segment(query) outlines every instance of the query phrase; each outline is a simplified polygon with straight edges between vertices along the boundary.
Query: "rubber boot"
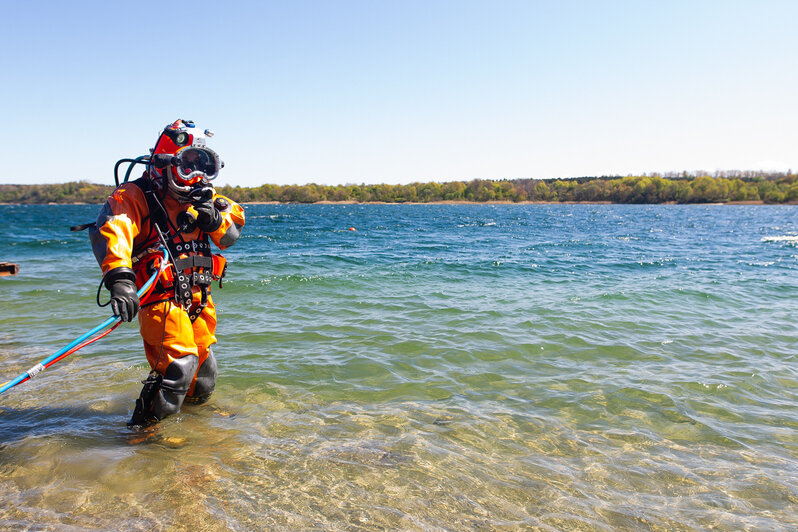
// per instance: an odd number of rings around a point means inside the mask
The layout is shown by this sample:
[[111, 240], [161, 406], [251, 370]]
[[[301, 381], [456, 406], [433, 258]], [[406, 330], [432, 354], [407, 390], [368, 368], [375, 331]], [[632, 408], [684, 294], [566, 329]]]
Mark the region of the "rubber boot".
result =
[[131, 418], [127, 424], [130, 427], [136, 426], [145, 427], [152, 425], [159, 420], [152, 415], [152, 407], [162, 382], [163, 377], [154, 370], [151, 371], [146, 380], [142, 382], [144, 385], [141, 391], [140, 396], [136, 401], [134, 410]]

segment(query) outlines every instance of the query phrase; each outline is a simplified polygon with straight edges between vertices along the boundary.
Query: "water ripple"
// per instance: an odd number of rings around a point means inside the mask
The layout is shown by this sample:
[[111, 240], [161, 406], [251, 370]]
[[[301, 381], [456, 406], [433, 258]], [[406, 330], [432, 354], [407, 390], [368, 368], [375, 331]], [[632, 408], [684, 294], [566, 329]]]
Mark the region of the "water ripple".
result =
[[[798, 371], [796, 367], [798, 268], [796, 207], [642, 206], [469, 206], [247, 205], [248, 224], [242, 241], [226, 252], [230, 277], [213, 293], [219, 310], [219, 383], [211, 402], [166, 420], [155, 439], [135, 446], [125, 423], [147, 370], [135, 326], [128, 326], [0, 397], [0, 521], [5, 528], [234, 529], [350, 529], [733, 530], [789, 530], [798, 526]], [[20, 373], [101, 320], [105, 314], [91, 305], [99, 276], [84, 235], [68, 234], [64, 227], [96, 214], [96, 206], [0, 206], [0, 215], [10, 222], [4, 259], [21, 263], [20, 276], [0, 279], [0, 359], [8, 376]], [[70, 263], [71, 281], [63, 282], [64, 263]]]

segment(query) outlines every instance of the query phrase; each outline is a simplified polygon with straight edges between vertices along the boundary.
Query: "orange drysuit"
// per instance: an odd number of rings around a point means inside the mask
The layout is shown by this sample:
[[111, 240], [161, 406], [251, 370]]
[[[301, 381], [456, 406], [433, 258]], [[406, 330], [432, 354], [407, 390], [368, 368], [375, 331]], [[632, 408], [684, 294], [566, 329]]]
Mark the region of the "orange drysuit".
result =
[[[233, 245], [239, 237], [245, 221], [243, 208], [229, 199], [214, 192], [214, 205], [221, 215], [222, 221], [218, 229], [206, 234], [190, 224], [192, 218], [182, 214], [192, 210], [190, 203], [181, 203], [170, 195], [162, 193], [159, 183], [144, 177], [136, 181], [125, 183], [118, 187], [107, 200], [91, 233], [92, 247], [104, 275], [118, 268], [131, 268], [136, 275], [138, 288], [154, 272], [153, 259], [160, 254], [156, 251], [160, 243], [154, 220], [169, 243], [171, 260], [187, 268], [175, 271], [170, 268], [160, 274], [154, 293], [143, 302], [138, 316], [146, 357], [151, 367], [163, 381], [163, 387], [173, 396], [165, 408], [154, 406], [153, 417], [159, 419], [178, 410], [186, 395], [204, 401], [214, 389], [217, 365], [211, 347], [216, 341], [215, 331], [217, 322], [213, 300], [210, 296], [210, 279], [219, 280], [224, 272], [224, 258], [211, 254], [209, 240], [222, 250]], [[174, 286], [178, 284], [174, 277], [180, 272], [195, 283], [188, 298], [184, 298], [185, 308], [175, 299]]]

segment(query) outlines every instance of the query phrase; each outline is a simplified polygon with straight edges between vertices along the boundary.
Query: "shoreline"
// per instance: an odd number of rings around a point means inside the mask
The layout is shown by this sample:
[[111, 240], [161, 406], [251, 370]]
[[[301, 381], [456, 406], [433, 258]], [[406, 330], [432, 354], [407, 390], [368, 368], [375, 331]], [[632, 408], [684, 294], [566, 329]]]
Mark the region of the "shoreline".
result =
[[[242, 204], [265, 205], [294, 204], [351, 205], [380, 204], [437, 205], [501, 205], [506, 204], [529, 205], [584, 204], [588, 205], [635, 204], [655, 205], [684, 204], [764, 205], [771, 204], [798, 204], [798, 174], [786, 173], [771, 174], [744, 172], [725, 172], [714, 177], [683, 175], [679, 178], [654, 176], [594, 177], [546, 179], [484, 180], [414, 183], [407, 185], [316, 185], [276, 185], [266, 184], [256, 187], [222, 185], [215, 187], [218, 192]], [[113, 186], [95, 184], [84, 181], [72, 181], [67, 183], [38, 185], [0, 185], [0, 204], [102, 204], [113, 191]], [[730, 198], [749, 198], [741, 201]]]
[[290, 205], [294, 204], [317, 205], [798, 205], [798, 202], [772, 203], [767, 203], [761, 200], [753, 200], [710, 203], [678, 203], [674, 202], [652, 203], [616, 203], [608, 201], [523, 201], [519, 202], [505, 201], [497, 201], [477, 202], [458, 200], [435, 201], [429, 202], [368, 202], [346, 201], [334, 201], [325, 200], [311, 203], [287, 202], [270, 201], [266, 202], [239, 202], [245, 205]]
[[[324, 200], [310, 203], [269, 201], [261, 202], [237, 202], [242, 205], [701, 205], [706, 206], [747, 205], [777, 206], [782, 205], [798, 205], [798, 201], [778, 203], [767, 203], [761, 200], [755, 200], [701, 203], [679, 203], [673, 202], [651, 203], [616, 203], [608, 201], [525, 201], [517, 202], [496, 200], [484, 202], [457, 200], [434, 201], [428, 202], [379, 202], [335, 201]], [[70, 202], [59, 203], [55, 202], [39, 203], [10, 203], [0, 202], [0, 205], [9, 206], [34, 205], [102, 205], [102, 203]]]

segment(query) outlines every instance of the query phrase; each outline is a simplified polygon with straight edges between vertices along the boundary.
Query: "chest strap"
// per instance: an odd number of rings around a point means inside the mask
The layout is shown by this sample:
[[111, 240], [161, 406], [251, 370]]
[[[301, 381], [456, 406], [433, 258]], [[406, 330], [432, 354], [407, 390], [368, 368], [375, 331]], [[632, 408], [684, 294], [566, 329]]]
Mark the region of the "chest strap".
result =
[[[172, 259], [172, 267], [174, 279], [172, 286], [164, 286], [161, 278], [155, 290], [160, 293], [167, 293], [174, 290], [174, 299], [177, 304], [186, 309], [192, 322], [199, 316], [207, 305], [210, 285], [213, 278], [214, 263], [211, 252], [211, 247], [206, 233], [202, 232], [200, 239], [187, 241], [180, 239], [178, 231], [168, 218], [162, 203], [155, 196], [155, 191], [151, 181], [143, 177], [132, 182], [142, 190], [148, 205], [151, 227], [149, 236], [151, 237], [155, 226], [167, 236], [167, 243]], [[195, 285], [201, 289], [201, 299], [199, 305], [192, 309], [192, 289]], [[180, 258], [180, 254], [196, 253], [187, 257]]]

